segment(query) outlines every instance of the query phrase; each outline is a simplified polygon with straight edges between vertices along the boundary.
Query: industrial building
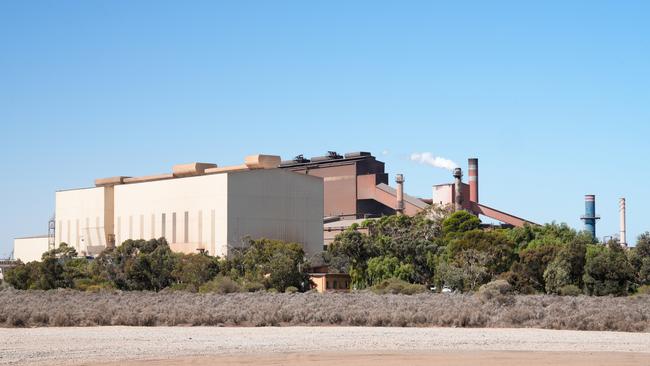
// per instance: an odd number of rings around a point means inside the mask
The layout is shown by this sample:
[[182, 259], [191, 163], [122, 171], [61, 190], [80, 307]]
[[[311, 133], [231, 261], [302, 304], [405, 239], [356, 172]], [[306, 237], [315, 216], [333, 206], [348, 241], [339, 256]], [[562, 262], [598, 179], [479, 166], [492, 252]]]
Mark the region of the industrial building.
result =
[[[189, 253], [200, 251], [226, 257], [231, 249], [241, 247], [245, 238], [267, 238], [302, 243], [307, 254], [321, 252], [323, 243], [323, 179], [277, 169], [281, 159], [276, 156], [256, 155], [246, 158], [245, 164], [232, 167], [218, 167], [214, 164], [196, 163], [173, 166], [172, 173], [142, 177], [117, 177], [97, 179], [94, 187], [56, 192], [55, 229], [53, 243], [65, 242], [74, 247], [81, 255], [94, 256], [106, 248], [129, 239], [148, 239], [165, 237], [174, 251]], [[24, 261], [37, 260], [35, 252], [16, 250], [15, 257]], [[14, 247], [19, 248], [30, 246], [25, 240], [17, 240]]]
[[330, 151], [327, 155], [308, 158], [298, 155], [295, 159], [281, 162], [280, 168], [303, 174], [321, 177], [324, 181], [324, 232], [325, 244], [331, 243], [337, 234], [356, 223], [360, 223], [366, 219], [399, 213], [414, 216], [434, 203], [443, 206], [451, 205], [458, 210], [465, 210], [476, 215], [481, 215], [501, 222], [508, 226], [522, 226], [527, 223], [534, 224], [533, 222], [479, 203], [479, 187], [478, 158], [469, 159], [469, 185], [462, 181], [463, 171], [459, 168], [454, 171], [454, 182], [445, 184], [433, 185], [432, 198], [418, 198], [404, 193], [405, 177], [398, 173], [395, 178], [396, 188], [390, 187], [388, 175], [385, 171], [385, 164], [377, 159], [368, 152], [355, 152], [342, 155]]
[[370, 152], [355, 152], [341, 155], [329, 151], [327, 155], [308, 158], [301, 155], [283, 162], [278, 156], [256, 155], [247, 157], [244, 164], [231, 167], [220, 167], [207, 163], [194, 163], [174, 166], [171, 173], [139, 177], [121, 176], [97, 179], [94, 187], [56, 192], [56, 209], [49, 236], [15, 239], [15, 257], [24, 261], [39, 260], [42, 252], [62, 242], [68, 243], [82, 255], [95, 256], [105, 249], [129, 239], [147, 239], [165, 237], [173, 250], [187, 253], [202, 251], [225, 257], [231, 248], [240, 246], [244, 237], [276, 239], [303, 243], [307, 254], [318, 253], [343, 230], [366, 219], [396, 214], [414, 215], [426, 209], [433, 203], [444, 206], [448, 205], [497, 220], [509, 226], [522, 226], [529, 221], [479, 203], [478, 159], [469, 159], [469, 184], [462, 182], [462, 169], [454, 170], [454, 182], [432, 186], [432, 198], [418, 198], [405, 193], [405, 178], [401, 173], [395, 176], [395, 188], [390, 186], [384, 163], [377, 160]]
[[[397, 205], [397, 190], [389, 186], [388, 175], [385, 171], [385, 164], [377, 159], [368, 152], [356, 152], [340, 155], [335, 152], [328, 152], [328, 155], [315, 157], [307, 159], [300, 155], [292, 160], [282, 162], [280, 168], [294, 172], [323, 178], [324, 184], [324, 217], [337, 217], [343, 219], [356, 219], [382, 216], [395, 214], [398, 209]], [[428, 207], [427, 203], [415, 197], [404, 195], [402, 200], [403, 204], [403, 213], [413, 215]]]

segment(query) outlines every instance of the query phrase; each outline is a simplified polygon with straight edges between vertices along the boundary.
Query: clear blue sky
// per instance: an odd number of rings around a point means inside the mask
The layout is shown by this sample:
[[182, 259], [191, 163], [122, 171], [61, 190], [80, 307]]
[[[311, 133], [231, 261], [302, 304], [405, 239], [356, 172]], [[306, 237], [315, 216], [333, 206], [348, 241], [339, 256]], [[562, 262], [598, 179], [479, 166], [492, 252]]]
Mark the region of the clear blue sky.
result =
[[0, 191], [0, 256], [10, 254], [13, 237], [45, 233], [57, 189], [90, 186], [96, 177], [167, 172], [175, 162], [208, 161], [223, 165], [240, 163], [245, 154], [260, 152], [291, 157], [299, 153], [316, 156], [326, 151], [372, 151], [386, 162], [390, 173], [405, 173], [408, 194], [430, 197], [432, 185], [450, 180], [449, 172], [409, 162], [409, 153], [428, 151], [465, 165], [468, 156], [481, 158], [481, 202], [539, 222], [560, 221], [580, 229], [586, 193], [598, 195], [599, 237], [618, 232], [617, 198], [627, 196], [630, 237], [650, 229], [650, 221], [642, 207], [649, 207], [650, 99], [650, 3], [646, 1], [497, 2], [265, 1], [175, 1], [2, 1], [0, 5]]

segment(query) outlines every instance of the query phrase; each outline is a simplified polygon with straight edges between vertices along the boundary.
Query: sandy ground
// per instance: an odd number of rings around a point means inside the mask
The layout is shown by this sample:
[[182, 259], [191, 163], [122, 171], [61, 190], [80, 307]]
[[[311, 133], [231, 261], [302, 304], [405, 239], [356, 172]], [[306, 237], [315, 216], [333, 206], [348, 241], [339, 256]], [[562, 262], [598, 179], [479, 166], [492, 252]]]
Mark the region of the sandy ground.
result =
[[145, 366], [190, 365], [358, 365], [362, 366], [415, 365], [522, 365], [650, 365], [650, 333], [636, 333], [557, 331], [526, 329], [387, 328], [307, 327], [264, 328], [169, 327], [94, 327], [90, 328], [58, 328], [0, 329], [0, 364], [41, 365], [131, 365]]

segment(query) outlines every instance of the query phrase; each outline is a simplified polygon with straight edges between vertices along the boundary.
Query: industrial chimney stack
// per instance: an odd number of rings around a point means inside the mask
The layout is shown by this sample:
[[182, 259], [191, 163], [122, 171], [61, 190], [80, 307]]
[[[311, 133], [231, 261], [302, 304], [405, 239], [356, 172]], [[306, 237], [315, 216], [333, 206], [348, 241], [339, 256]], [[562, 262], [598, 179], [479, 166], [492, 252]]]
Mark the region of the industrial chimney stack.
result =
[[462, 189], [462, 172], [461, 168], [455, 168], [454, 171], [453, 175], [455, 179], [455, 210], [458, 211], [462, 210], [463, 206]]
[[626, 235], [626, 199], [624, 198], [620, 198], [619, 202], [620, 222], [620, 244], [625, 247], [627, 246]]
[[591, 234], [594, 239], [596, 238], [596, 221], [601, 218], [596, 215], [595, 204], [595, 195], [585, 195], [585, 215], [581, 217], [585, 224], [585, 230]]
[[478, 158], [470, 158], [468, 161], [469, 170], [468, 171], [468, 175], [470, 194], [470, 201], [477, 203], [479, 202], [479, 188], [478, 165]]
[[397, 202], [396, 207], [396, 211], [398, 215], [403, 215], [404, 213], [404, 186], [403, 188], [404, 182], [404, 176], [401, 174], [397, 174], [395, 180], [397, 184], [397, 192], [396, 196]]

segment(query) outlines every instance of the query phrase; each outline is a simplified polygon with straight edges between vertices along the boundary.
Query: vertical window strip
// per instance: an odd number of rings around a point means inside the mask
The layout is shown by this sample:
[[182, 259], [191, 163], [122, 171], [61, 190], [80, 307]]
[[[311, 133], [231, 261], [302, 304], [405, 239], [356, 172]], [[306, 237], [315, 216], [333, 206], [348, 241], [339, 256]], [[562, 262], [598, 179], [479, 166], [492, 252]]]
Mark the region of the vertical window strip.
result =
[[161, 237], [166, 237], [166, 213], [162, 213], [161, 222]]
[[215, 239], [216, 234], [215, 229], [215, 211], [213, 208], [211, 211], [210, 226], [211, 224], [211, 236], [210, 240], [211, 246], [211, 254], [216, 257], [216, 246], [215, 242], [216, 238]]
[[155, 239], [156, 238], [155, 231], [155, 214], [152, 213], [151, 216], [151, 232], [150, 237], [151, 239]]
[[176, 243], [176, 212], [173, 212], [172, 215], [172, 243]]
[[205, 246], [203, 242], [203, 237], [202, 233], [203, 229], [203, 219], [202, 210], [199, 210], [198, 213], [198, 219], [197, 217], [198, 223], [198, 233], [197, 240], [200, 246], [201, 245], [205, 250]]
[[140, 227], [139, 239], [145, 239], [144, 232], [144, 216], [142, 213], [140, 216], [140, 223], [139, 227]]
[[189, 241], [189, 229], [188, 231], [189, 225], [189, 213], [190, 212], [186, 211], [184, 213], [184, 243], [188, 243]]
[[119, 216], [117, 217], [116, 240], [116, 246], [118, 246], [122, 244], [121, 237], [122, 239], [121, 230], [121, 217]]

